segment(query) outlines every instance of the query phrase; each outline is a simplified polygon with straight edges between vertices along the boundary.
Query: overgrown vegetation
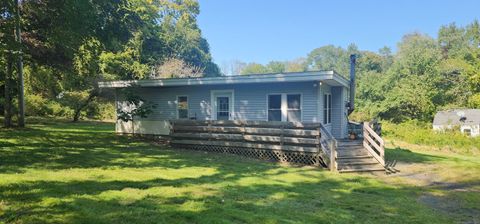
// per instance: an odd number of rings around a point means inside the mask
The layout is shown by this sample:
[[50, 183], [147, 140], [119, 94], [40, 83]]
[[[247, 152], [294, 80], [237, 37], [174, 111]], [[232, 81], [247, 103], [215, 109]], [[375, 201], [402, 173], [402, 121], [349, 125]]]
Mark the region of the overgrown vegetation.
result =
[[[187, 151], [151, 144], [122, 136], [114, 136], [112, 123], [87, 122], [75, 123], [41, 119], [28, 121], [30, 127], [23, 129], [0, 129], [0, 223], [209, 223], [402, 223], [471, 223], [479, 220], [480, 200], [478, 193], [480, 162], [479, 157], [472, 157], [423, 152], [403, 148], [387, 149], [387, 159], [415, 166], [413, 168], [403, 167], [400, 175], [380, 176], [349, 174], [338, 174], [316, 168], [288, 166], [221, 154]], [[402, 176], [415, 167], [423, 171], [421, 175], [434, 172], [435, 182], [452, 181], [462, 187], [460, 191], [434, 186], [412, 177]], [[451, 210], [440, 210], [422, 201], [439, 194], [439, 205], [453, 205]]]
[[465, 135], [457, 130], [446, 130], [446, 132], [436, 132], [432, 130], [430, 123], [415, 121], [411, 121], [400, 124], [395, 124], [388, 122], [382, 123], [382, 132], [386, 138], [404, 141], [413, 144], [432, 146], [439, 150], [446, 150], [463, 154], [476, 155], [480, 155], [480, 138], [473, 138]]
[[[380, 118], [399, 123], [413, 119], [430, 122], [437, 110], [453, 108], [480, 108], [480, 23], [476, 20], [463, 28], [453, 24], [441, 26], [436, 39], [421, 33], [406, 34], [398, 44], [397, 52], [393, 53], [387, 46], [376, 52], [362, 51], [353, 43], [345, 49], [331, 45], [320, 47], [311, 51], [303, 62], [301, 68], [293, 71], [318, 70], [335, 70], [348, 78], [349, 70], [349, 54], [358, 54], [357, 79], [356, 112], [351, 116], [356, 120], [370, 120], [374, 118]], [[240, 74], [249, 74], [290, 71], [284, 66], [289, 62], [279, 62], [273, 61], [265, 65], [251, 63], [240, 66]], [[234, 65], [242, 65], [240, 61]]]
[[[123, 0], [76, 1], [28, 0], [20, 1], [21, 21], [15, 18], [15, 0], [8, 0], [0, 5], [0, 87], [2, 93], [0, 99], [0, 110], [3, 114], [5, 104], [11, 104], [3, 99], [6, 74], [9, 74], [11, 86], [9, 93], [15, 97], [19, 92], [17, 88], [18, 80], [13, 74], [18, 72], [16, 66], [10, 74], [7, 70], [8, 65], [15, 64], [21, 49], [23, 52], [25, 69], [25, 94], [28, 108], [27, 115], [38, 116], [68, 117], [76, 121], [82, 117], [95, 118], [114, 113], [114, 107], [102, 107], [104, 99], [110, 97], [97, 88], [97, 82], [105, 80], [144, 79], [151, 77], [170, 77], [172, 74], [158, 74], [158, 72], [169, 72], [169, 60], [176, 60], [177, 64], [187, 65], [194, 70], [196, 76], [220, 76], [219, 68], [212, 62], [208, 42], [203, 38], [196, 19], [200, 11], [198, 2], [194, 0], [169, 0], [165, 1]], [[14, 25], [18, 20], [22, 26], [23, 45], [19, 45], [14, 39]], [[153, 74], [155, 66], [163, 68]]]

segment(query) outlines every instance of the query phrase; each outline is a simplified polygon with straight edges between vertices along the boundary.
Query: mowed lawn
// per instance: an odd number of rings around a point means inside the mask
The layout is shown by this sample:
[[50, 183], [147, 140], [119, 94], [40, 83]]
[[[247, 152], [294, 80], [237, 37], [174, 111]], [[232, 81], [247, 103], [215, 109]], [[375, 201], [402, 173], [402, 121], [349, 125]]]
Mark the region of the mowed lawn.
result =
[[[181, 150], [115, 135], [113, 123], [86, 122], [78, 123], [39, 120], [31, 122], [26, 129], [0, 129], [0, 223], [403, 223], [480, 223], [480, 159], [474, 155], [457, 155], [439, 152], [422, 152], [396, 145], [387, 151], [387, 159], [398, 160], [400, 172], [392, 175], [350, 174], [337, 174], [319, 168], [291, 166], [261, 161], [229, 155]], [[447, 201], [450, 207], [434, 206]]]

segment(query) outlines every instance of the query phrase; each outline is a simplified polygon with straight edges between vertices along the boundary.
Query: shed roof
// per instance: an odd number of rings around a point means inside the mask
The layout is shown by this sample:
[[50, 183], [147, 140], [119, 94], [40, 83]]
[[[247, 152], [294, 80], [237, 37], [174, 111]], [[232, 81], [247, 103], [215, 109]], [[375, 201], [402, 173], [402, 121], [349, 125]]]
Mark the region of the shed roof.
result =
[[[440, 111], [436, 113], [433, 123], [433, 125], [451, 125], [474, 124], [480, 124], [480, 109], [451, 109], [453, 110]], [[464, 118], [462, 122], [462, 117]]]
[[234, 75], [236, 76], [205, 77], [191, 78], [180, 78], [158, 79], [138, 80], [116, 81], [107, 81], [98, 83], [100, 88], [122, 88], [127, 87], [133, 84], [143, 87], [155, 87], [178, 86], [209, 85], [234, 84], [263, 83], [299, 82], [308, 81], [321, 81], [332, 86], [340, 86], [349, 87], [349, 81], [331, 69], [330, 71], [320, 71], [298, 72], [271, 74]]

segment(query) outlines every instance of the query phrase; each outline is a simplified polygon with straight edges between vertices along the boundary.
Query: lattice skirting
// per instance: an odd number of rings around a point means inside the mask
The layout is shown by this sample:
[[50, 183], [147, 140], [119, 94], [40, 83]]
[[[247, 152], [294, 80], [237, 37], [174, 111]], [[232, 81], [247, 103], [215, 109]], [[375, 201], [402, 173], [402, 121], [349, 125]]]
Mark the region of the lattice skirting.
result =
[[219, 153], [223, 153], [234, 154], [243, 156], [253, 158], [270, 161], [280, 162], [284, 163], [301, 164], [323, 167], [327, 167], [319, 154], [313, 153], [295, 152], [276, 150], [266, 150], [251, 148], [230, 147], [222, 146], [195, 145], [175, 144], [171, 146], [179, 148], [202, 151], [206, 151]]

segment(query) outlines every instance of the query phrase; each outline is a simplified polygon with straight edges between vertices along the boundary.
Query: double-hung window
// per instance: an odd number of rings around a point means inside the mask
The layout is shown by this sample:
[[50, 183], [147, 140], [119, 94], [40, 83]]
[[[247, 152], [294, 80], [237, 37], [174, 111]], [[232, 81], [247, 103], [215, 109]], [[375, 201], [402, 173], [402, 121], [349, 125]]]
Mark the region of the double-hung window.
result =
[[281, 108], [282, 102], [282, 95], [280, 94], [273, 94], [268, 96], [268, 121], [282, 121], [282, 106]]
[[268, 97], [268, 121], [280, 121], [299, 122], [302, 120], [301, 99], [301, 94], [269, 94]]
[[188, 108], [189, 110], [188, 103], [188, 97], [186, 96], [177, 96], [177, 115], [179, 119], [188, 119]]
[[323, 122], [324, 124], [328, 124], [331, 123], [332, 105], [331, 98], [331, 94], [324, 94], [324, 105], [323, 103], [324, 109], [324, 117]]
[[299, 94], [288, 94], [286, 95], [287, 101], [287, 121], [292, 122], [300, 122], [301, 120], [301, 95]]

